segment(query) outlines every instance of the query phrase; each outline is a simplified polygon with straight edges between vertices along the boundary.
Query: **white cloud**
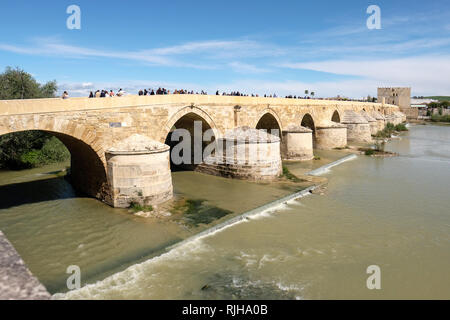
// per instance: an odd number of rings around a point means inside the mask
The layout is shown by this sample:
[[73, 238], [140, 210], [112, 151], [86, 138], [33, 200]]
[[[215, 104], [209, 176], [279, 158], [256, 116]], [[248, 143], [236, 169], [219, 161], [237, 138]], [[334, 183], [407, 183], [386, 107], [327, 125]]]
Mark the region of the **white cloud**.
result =
[[[219, 67], [224, 63], [220, 60], [233, 58], [271, 56], [282, 54], [283, 50], [269, 45], [247, 40], [225, 41], [205, 41], [191, 42], [175, 46], [132, 51], [102, 50], [66, 44], [55, 38], [36, 38], [30, 46], [22, 46], [0, 43], [0, 50], [21, 54], [34, 55], [55, 56], [67, 58], [108, 58], [130, 60], [138, 61], [152, 65], [156, 65], [170, 67], [184, 67], [202, 69], [215, 69]], [[196, 58], [205, 61], [202, 63], [197, 63], [185, 62], [193, 60], [179, 56], [194, 55], [194, 53]]]
[[220, 50], [237, 50], [245, 48], [251, 48], [257, 46], [257, 43], [250, 41], [223, 41], [214, 40], [210, 41], [205, 41], [191, 42], [179, 45], [168, 47], [158, 48], [145, 51], [152, 54], [161, 55], [170, 55], [189, 54], [191, 53]]
[[[332, 73], [342, 75], [358, 76], [365, 80], [338, 81], [340, 85], [344, 85], [351, 84], [359, 87], [358, 83], [370, 83], [377, 86], [407, 86], [412, 88], [414, 95], [431, 94], [448, 94], [450, 79], [450, 55], [437, 56], [433, 55], [425, 56], [380, 60], [362, 60], [358, 61], [350, 60], [333, 60], [317, 62], [297, 63], [291, 63], [283, 64], [284, 67], [296, 69], [304, 69]], [[349, 92], [355, 92], [352, 87], [348, 87]]]
[[236, 61], [235, 61], [228, 64], [235, 72], [247, 74], [252, 73], [254, 74], [259, 73], [263, 73], [270, 72], [270, 70], [265, 68], [261, 68], [254, 65], [240, 62]]
[[[163, 86], [170, 88], [181, 88], [214, 91], [219, 88], [226, 91], [238, 90], [250, 93], [269, 94], [275, 92], [281, 95], [291, 94], [302, 95], [305, 89], [316, 91], [318, 96], [334, 96], [338, 94], [354, 97], [362, 97], [368, 94], [375, 95], [377, 86], [411, 86], [414, 95], [447, 94], [450, 81], [450, 57], [449, 53], [450, 39], [445, 30], [450, 30], [448, 24], [438, 29], [433, 25], [426, 24], [425, 16], [419, 14], [414, 17], [397, 17], [383, 20], [383, 26], [399, 27], [390, 31], [369, 32], [363, 23], [351, 23], [305, 35], [303, 39], [294, 39], [282, 46], [266, 41], [257, 41], [241, 38], [230, 40], [209, 40], [188, 42], [157, 48], [126, 50], [102, 48], [91, 48], [69, 44], [57, 38], [38, 38], [28, 45], [19, 45], [7, 43], [0, 43], [0, 50], [29, 55], [38, 55], [76, 59], [99, 59], [126, 60], [146, 65], [176, 68], [191, 68], [207, 70], [231, 70], [237, 74], [235, 80], [225, 84], [220, 84], [221, 76], [217, 71], [217, 84], [187, 84], [165, 83], [157, 81], [143, 82], [130, 81], [126, 83], [69, 83], [65, 85], [76, 95], [86, 95], [90, 89], [128, 87], [127, 91], [136, 93], [140, 88]], [[271, 81], [269, 76], [276, 75], [278, 79], [295, 76], [293, 72], [285, 73], [286, 69], [303, 69], [348, 76], [353, 76], [358, 79], [310, 82], [307, 78], [296, 81]], [[438, 55], [433, 52], [447, 53]], [[418, 20], [424, 23], [416, 25]], [[402, 28], [401, 32], [394, 31]]]

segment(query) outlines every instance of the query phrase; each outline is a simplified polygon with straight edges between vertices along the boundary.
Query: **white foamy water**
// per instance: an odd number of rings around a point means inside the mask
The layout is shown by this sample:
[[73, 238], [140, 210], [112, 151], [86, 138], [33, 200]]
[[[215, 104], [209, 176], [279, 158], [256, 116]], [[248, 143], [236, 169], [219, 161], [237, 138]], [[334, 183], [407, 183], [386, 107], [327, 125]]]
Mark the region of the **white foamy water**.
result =
[[313, 175], [317, 176], [328, 173], [331, 171], [330, 169], [343, 163], [349, 161], [354, 160], [358, 157], [356, 156], [358, 155], [352, 154], [333, 162], [318, 169], [312, 171], [307, 174], [312, 175]]

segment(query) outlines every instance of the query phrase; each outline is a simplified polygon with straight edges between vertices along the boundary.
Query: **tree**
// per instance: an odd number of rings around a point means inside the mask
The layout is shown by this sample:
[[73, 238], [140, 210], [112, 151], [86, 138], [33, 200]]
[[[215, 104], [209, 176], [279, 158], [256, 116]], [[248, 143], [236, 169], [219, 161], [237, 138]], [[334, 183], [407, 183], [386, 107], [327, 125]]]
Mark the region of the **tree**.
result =
[[436, 102], [431, 102], [427, 104], [428, 108], [433, 108], [431, 109], [437, 108], [441, 105], [440, 104]]
[[57, 89], [56, 81], [51, 81], [42, 85], [37, 82], [32, 75], [17, 67], [17, 68], [6, 67], [5, 72], [0, 75], [0, 100], [11, 99], [21, 99], [44, 98], [50, 98], [54, 97]]
[[305, 95], [308, 95], [309, 91], [310, 90], [305, 90]]
[[315, 93], [313, 92], [311, 92], [311, 96], [314, 97]]
[[[50, 134], [40, 131], [25, 131], [23, 132], [12, 133], [0, 136], [0, 168], [19, 169], [29, 167], [35, 164], [37, 153], [53, 138]], [[51, 81], [44, 84], [40, 84], [34, 79], [32, 75], [19, 68], [15, 68], [7, 67], [4, 72], [0, 74], [0, 100], [11, 99], [54, 98], [57, 88], [56, 81]], [[49, 146], [56, 149], [54, 141]]]
[[440, 107], [444, 108], [448, 108], [450, 106], [450, 102], [448, 101], [441, 101], [439, 105], [440, 105]]

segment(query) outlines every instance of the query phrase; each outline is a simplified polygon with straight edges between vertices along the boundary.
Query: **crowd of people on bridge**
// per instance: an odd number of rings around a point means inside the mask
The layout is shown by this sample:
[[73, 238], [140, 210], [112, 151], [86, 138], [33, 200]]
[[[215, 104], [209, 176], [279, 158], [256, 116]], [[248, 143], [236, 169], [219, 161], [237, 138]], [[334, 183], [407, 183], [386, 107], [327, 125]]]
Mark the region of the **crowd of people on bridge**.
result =
[[159, 87], [156, 91], [152, 89], [149, 89], [139, 90], [138, 93], [139, 96], [146, 95], [158, 95], [177, 94], [196, 94], [207, 95], [207, 92], [203, 91], [203, 89], [200, 93], [198, 92], [193, 93], [195, 92], [193, 90], [189, 91], [185, 89], [174, 89], [171, 93], [171, 91], [164, 88]]
[[[196, 95], [208, 95], [207, 91], [201, 90], [200, 92], [192, 90], [180, 89], [169, 90], [163, 87], [159, 87], [159, 88], [155, 90], [151, 88], [147, 89], [141, 89], [137, 92], [139, 96], [154, 95], [185, 94]], [[89, 98], [115, 97], [115, 96], [119, 97], [129, 94], [121, 88], [115, 93], [113, 90], [102, 90], [90, 91]], [[249, 94], [243, 93], [239, 91], [224, 92], [220, 93], [218, 89], [215, 93], [215, 95], [228, 96], [256, 97], [261, 97], [257, 94]], [[368, 101], [363, 99], [356, 99], [342, 98], [338, 96], [334, 98], [314, 98], [320, 100], [334, 100], [357, 101]], [[283, 98], [292, 99], [312, 99], [312, 96], [291, 95], [287, 95]], [[264, 94], [263, 97], [266, 98], [278, 98], [277, 94], [273, 93], [274, 94]], [[69, 95], [67, 91], [64, 91], [60, 98], [64, 99], [68, 99]]]
[[[192, 90], [180, 89], [175, 89], [172, 91], [162, 87], [155, 90], [151, 88], [138, 90], [138, 96], [155, 95], [182, 94], [201, 95], [205, 95], [209, 94], [206, 91], [202, 90], [200, 92]], [[119, 97], [123, 96], [127, 94], [121, 87], [116, 93], [112, 90], [102, 90], [90, 91], [89, 98], [94, 98], [115, 97], [115, 96]], [[239, 91], [224, 92], [220, 93], [218, 89], [214, 95], [231, 96], [254, 97], [259, 97], [259, 94], [246, 94]], [[286, 95], [285, 98], [294, 99], [310, 99], [309, 96]], [[263, 97], [268, 98], [278, 98], [277, 94], [273, 93], [274, 94], [264, 94]], [[69, 98], [69, 94], [65, 90], [61, 97], [63, 99]]]
[[[181, 94], [202, 95], [207, 95], [207, 92], [203, 90], [194, 92], [194, 90], [179, 89], [175, 89], [172, 91], [165, 88], [160, 87], [155, 90], [150, 88], [148, 89], [138, 90], [138, 96], [155, 95]], [[121, 87], [116, 93], [112, 90], [102, 90], [90, 91], [89, 98], [94, 98], [115, 97], [115, 96], [119, 97], [123, 96], [127, 94]], [[239, 91], [224, 92], [220, 93], [218, 89], [214, 95], [231, 96], [254, 97], [259, 97], [259, 94], [246, 94]], [[310, 99], [309, 95], [304, 97], [293, 95], [288, 95], [284, 98], [297, 99]], [[263, 97], [268, 98], [279, 98], [275, 93], [269, 95], [264, 93]], [[61, 97], [63, 99], [69, 98], [69, 94], [65, 90]]]
[[120, 96], [118, 97], [125, 95], [126, 93], [121, 87], [115, 94], [113, 90], [107, 91], [109, 90], [97, 90], [94, 92], [90, 91], [89, 98], [98, 98], [109, 97]]

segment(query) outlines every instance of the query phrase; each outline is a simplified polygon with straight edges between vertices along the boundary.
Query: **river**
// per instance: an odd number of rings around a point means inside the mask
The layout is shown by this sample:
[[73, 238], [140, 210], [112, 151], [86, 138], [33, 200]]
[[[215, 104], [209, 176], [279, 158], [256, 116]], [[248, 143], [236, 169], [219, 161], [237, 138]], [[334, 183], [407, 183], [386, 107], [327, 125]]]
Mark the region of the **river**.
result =
[[[209, 225], [197, 226], [170, 220], [156, 221], [130, 215], [127, 211], [109, 208], [96, 200], [78, 197], [64, 179], [58, 178], [48, 167], [46, 176], [42, 170], [0, 173], [1, 185], [0, 230], [4, 231], [30, 268], [52, 293], [65, 291], [65, 268], [71, 264], [79, 265], [86, 285], [78, 290], [57, 294], [54, 298], [83, 299], [389, 299], [450, 299], [450, 211], [448, 205], [450, 177], [450, 126], [427, 126], [410, 126], [410, 131], [388, 143], [386, 149], [400, 153], [399, 157], [379, 158], [360, 156], [322, 173], [329, 181], [325, 195], [312, 195], [283, 204], [204, 237], [195, 238], [195, 234]], [[190, 198], [209, 199], [204, 210], [218, 212], [220, 221], [295, 191], [293, 187], [267, 184], [262, 185], [207, 176], [192, 172], [182, 172], [173, 174], [175, 191]], [[381, 290], [368, 290], [366, 268], [375, 264], [381, 269]], [[303, 165], [289, 164], [292, 172], [305, 170]], [[163, 249], [186, 238], [191, 239], [170, 250]], [[39, 179], [30, 181], [30, 175], [38, 175]]]

